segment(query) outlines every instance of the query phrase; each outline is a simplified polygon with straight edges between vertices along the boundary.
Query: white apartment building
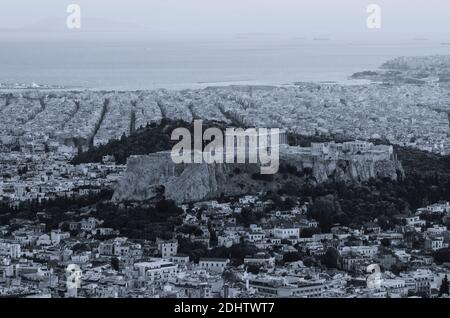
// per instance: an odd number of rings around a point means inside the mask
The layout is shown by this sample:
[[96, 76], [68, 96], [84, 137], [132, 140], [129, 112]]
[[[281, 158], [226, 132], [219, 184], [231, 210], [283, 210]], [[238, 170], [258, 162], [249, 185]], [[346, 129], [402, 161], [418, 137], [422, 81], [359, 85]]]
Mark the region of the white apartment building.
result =
[[158, 250], [159, 250], [161, 254], [163, 259], [166, 259], [176, 255], [178, 250], [178, 241], [176, 240], [161, 241], [157, 241], [158, 246]]
[[269, 254], [262, 252], [252, 256], [248, 256], [244, 258], [244, 264], [248, 265], [252, 265], [268, 267], [274, 267], [275, 265], [275, 257], [269, 255]]
[[215, 258], [200, 258], [198, 266], [200, 269], [204, 269], [213, 272], [217, 272], [219, 273], [224, 271], [227, 265], [230, 261], [229, 259]]
[[435, 251], [443, 248], [444, 246], [444, 240], [442, 236], [431, 236], [425, 239], [425, 247], [428, 251], [429, 250]]
[[292, 238], [298, 239], [300, 234], [300, 229], [298, 228], [276, 228], [273, 230], [273, 234], [275, 238], [285, 239]]
[[8, 256], [11, 258], [15, 259], [20, 258], [21, 254], [21, 248], [20, 244], [14, 243], [4, 242], [0, 242], [0, 255], [3, 256]]
[[378, 246], [373, 245], [375, 246], [345, 246], [340, 249], [341, 254], [342, 253], [355, 253], [363, 256], [370, 257], [374, 257], [378, 252]]
[[143, 280], [150, 282], [159, 281], [157, 282], [165, 281], [176, 276], [178, 268], [178, 265], [171, 262], [160, 259], [156, 259], [149, 262], [141, 262], [133, 264], [135, 268], [138, 272], [138, 277]]

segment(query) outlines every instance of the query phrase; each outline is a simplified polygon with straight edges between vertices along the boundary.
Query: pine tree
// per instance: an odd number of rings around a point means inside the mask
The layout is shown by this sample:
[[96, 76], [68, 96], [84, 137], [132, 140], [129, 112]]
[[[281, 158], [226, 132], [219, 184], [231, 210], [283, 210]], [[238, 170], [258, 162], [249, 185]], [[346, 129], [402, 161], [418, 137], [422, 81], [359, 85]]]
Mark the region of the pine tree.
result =
[[449, 295], [449, 283], [447, 275], [445, 275], [444, 279], [443, 279], [440, 287], [439, 294], [441, 297], [444, 293], [445, 294]]

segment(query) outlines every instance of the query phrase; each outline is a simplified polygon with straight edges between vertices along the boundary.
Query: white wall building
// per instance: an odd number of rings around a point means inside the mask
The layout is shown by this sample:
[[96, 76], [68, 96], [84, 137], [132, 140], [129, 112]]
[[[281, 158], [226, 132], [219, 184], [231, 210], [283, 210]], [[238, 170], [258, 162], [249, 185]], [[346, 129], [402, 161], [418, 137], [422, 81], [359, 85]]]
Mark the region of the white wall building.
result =
[[201, 258], [198, 265], [200, 269], [203, 269], [214, 272], [219, 272], [219, 273], [224, 271], [228, 263], [230, 262], [229, 259], [215, 258]]

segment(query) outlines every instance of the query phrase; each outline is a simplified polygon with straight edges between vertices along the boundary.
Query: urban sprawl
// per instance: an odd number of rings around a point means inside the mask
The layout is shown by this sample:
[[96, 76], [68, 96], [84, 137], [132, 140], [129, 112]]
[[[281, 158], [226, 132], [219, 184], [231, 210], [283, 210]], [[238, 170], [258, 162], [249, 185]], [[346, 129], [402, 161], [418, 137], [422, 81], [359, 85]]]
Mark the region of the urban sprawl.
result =
[[[259, 86], [235, 86], [177, 91], [160, 90], [127, 92], [75, 91], [36, 85], [0, 86], [0, 296], [23, 297], [116, 297], [183, 298], [330, 297], [343, 298], [448, 297], [450, 263], [437, 259], [440, 251], [448, 251], [450, 240], [450, 202], [430, 202], [417, 209], [394, 216], [395, 224], [386, 226], [377, 218], [356, 226], [333, 224], [326, 230], [310, 210], [317, 210], [318, 204], [285, 193], [268, 195], [260, 193], [190, 202], [162, 203], [108, 201], [127, 169], [127, 164], [118, 164], [113, 156], [104, 156], [101, 162], [72, 164], [71, 160], [79, 153], [131, 135], [141, 128], [167, 120], [182, 120], [189, 123], [196, 119], [215, 121], [241, 127], [271, 127], [303, 136], [342, 136], [355, 142], [337, 143], [314, 143], [311, 147], [283, 146], [291, 161], [307, 152], [330, 161], [330, 150], [337, 149], [336, 159], [355, 160], [366, 154], [388, 161], [394, 157], [392, 146], [374, 146], [375, 141], [385, 141], [395, 146], [409, 147], [441, 156], [450, 155], [450, 90], [444, 76], [436, 75], [434, 69], [449, 61], [431, 57], [424, 60], [399, 60], [388, 63], [391, 68], [400, 67], [401, 72], [384, 74], [366, 73], [358, 76], [376, 76], [376, 82], [365, 85], [344, 86], [336, 84], [302, 83], [279, 87]], [[170, 220], [152, 220], [155, 231], [148, 231], [135, 224], [133, 229], [120, 227], [122, 216], [112, 221], [108, 213], [111, 207], [120, 211], [169, 212]], [[409, 82], [399, 80], [406, 71]], [[172, 232], [164, 231], [169, 222]]]

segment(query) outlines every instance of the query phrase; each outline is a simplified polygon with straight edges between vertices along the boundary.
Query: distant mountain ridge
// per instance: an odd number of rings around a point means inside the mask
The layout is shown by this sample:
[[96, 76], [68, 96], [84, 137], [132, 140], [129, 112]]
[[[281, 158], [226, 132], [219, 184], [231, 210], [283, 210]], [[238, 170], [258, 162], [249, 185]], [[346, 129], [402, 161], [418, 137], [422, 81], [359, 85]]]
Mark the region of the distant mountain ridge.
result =
[[140, 25], [128, 22], [117, 21], [113, 20], [96, 18], [84, 17], [82, 14], [81, 25], [81, 29], [69, 29], [66, 24], [67, 16], [58, 17], [54, 16], [43, 19], [25, 26], [12, 28], [1, 28], [0, 31], [21, 32], [58, 32], [56, 33], [65, 32], [119, 32], [142, 31], [151, 31], [152, 29], [144, 27]]

